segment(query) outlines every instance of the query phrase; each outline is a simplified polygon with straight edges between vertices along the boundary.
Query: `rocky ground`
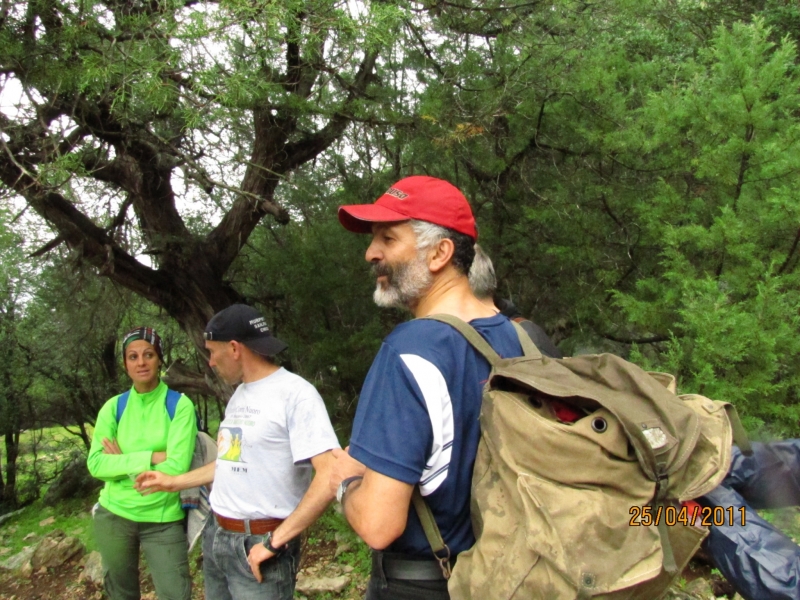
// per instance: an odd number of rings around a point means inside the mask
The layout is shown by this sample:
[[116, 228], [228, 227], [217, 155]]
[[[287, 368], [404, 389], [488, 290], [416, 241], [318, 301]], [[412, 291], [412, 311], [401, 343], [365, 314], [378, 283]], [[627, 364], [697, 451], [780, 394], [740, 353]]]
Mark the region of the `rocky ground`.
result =
[[[65, 522], [64, 528], [69, 534], [58, 528], [57, 517], [34, 514], [33, 521], [0, 523], [0, 600], [101, 600], [105, 597], [102, 590], [102, 571], [98, 552], [88, 552], [79, 537], [90, 543], [90, 537], [86, 538], [89, 502], [78, 507], [79, 520]], [[305, 535], [302, 561], [297, 583], [296, 598], [312, 600], [356, 600], [364, 597], [369, 566], [369, 551], [332, 509]], [[668, 594], [665, 600], [741, 600], [727, 582], [699, 555], [684, 571], [678, 582]], [[193, 600], [203, 599], [202, 557], [198, 546], [189, 557], [194, 581]], [[156, 600], [146, 569], [142, 569], [142, 600]], [[11, 551], [7, 541], [15, 535], [25, 547], [22, 551]]]
[[[0, 600], [101, 600], [105, 597], [98, 579], [101, 573], [94, 553], [82, 556], [74, 556], [58, 566], [43, 566], [39, 560], [36, 569], [25, 569], [21, 572], [6, 571], [0, 574]], [[317, 597], [351, 600], [363, 598], [366, 587], [366, 576], [349, 565], [340, 563], [335, 556], [341, 545], [334, 542], [326, 542], [306, 547], [302, 568], [299, 574], [296, 597], [311, 599]], [[696, 560], [684, 573], [679, 584], [667, 595], [666, 600], [711, 600], [727, 598], [742, 600], [723, 579], [712, 574], [710, 567]], [[149, 578], [143, 574], [142, 580], [143, 600], [157, 600]], [[198, 554], [192, 557], [192, 569], [197, 575], [202, 568], [202, 557]], [[193, 600], [202, 600], [202, 581], [196, 581], [192, 596]]]
[[[0, 556], [0, 600], [100, 600], [105, 597], [102, 588], [102, 570], [98, 552], [88, 552], [77, 537], [68, 535], [56, 528], [42, 535], [30, 534], [25, 539], [29, 543], [23, 550], [14, 554]], [[346, 600], [363, 598], [366, 587], [366, 571], [362, 557], [360, 566], [353, 553], [354, 538], [340, 533], [316, 530], [304, 539], [303, 557], [297, 583], [297, 598], [325, 597]], [[194, 582], [192, 600], [203, 600], [202, 559], [198, 546], [189, 557]], [[146, 569], [142, 569], [141, 587], [143, 600], [156, 600], [151, 580], [146, 573]]]

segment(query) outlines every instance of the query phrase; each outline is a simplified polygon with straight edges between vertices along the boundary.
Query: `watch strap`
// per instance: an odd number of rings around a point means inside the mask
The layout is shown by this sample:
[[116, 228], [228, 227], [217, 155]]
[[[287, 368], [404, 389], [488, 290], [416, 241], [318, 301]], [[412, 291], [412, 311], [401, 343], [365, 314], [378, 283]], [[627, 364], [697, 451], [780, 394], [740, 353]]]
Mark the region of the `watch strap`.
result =
[[346, 491], [350, 484], [358, 480], [362, 480], [364, 476], [352, 476], [344, 479], [339, 485], [337, 489], [336, 499], [339, 503], [343, 502]]
[[262, 538], [262, 542], [266, 549], [275, 554], [280, 554], [286, 547], [286, 545], [282, 546], [283, 547], [277, 548], [273, 547], [271, 543], [272, 541], [273, 533], [274, 532], [270, 531]]

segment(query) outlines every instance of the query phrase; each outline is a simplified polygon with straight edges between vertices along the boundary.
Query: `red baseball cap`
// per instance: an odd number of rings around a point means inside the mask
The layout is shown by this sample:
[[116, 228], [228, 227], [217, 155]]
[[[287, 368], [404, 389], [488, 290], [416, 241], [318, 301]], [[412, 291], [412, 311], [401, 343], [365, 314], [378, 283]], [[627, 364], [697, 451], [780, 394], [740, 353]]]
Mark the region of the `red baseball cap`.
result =
[[393, 222], [414, 219], [428, 222], [457, 231], [471, 237], [473, 240], [477, 239], [477, 231], [474, 217], [468, 202], [460, 190], [446, 181], [428, 176], [411, 176], [397, 182], [372, 204], [339, 206], [338, 213], [339, 221], [347, 230], [358, 233], [371, 233], [371, 224], [377, 222]]

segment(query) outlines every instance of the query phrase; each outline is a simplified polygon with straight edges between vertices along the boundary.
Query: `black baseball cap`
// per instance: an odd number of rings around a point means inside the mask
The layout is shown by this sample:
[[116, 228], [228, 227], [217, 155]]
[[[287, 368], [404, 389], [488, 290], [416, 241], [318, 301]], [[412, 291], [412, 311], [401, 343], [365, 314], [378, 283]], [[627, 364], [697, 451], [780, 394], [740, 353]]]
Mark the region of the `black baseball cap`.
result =
[[274, 356], [287, 348], [287, 344], [272, 335], [264, 318], [255, 308], [242, 304], [235, 304], [214, 315], [207, 325], [204, 334], [204, 339], [211, 341], [236, 341], [243, 344], [256, 353], [266, 356]]

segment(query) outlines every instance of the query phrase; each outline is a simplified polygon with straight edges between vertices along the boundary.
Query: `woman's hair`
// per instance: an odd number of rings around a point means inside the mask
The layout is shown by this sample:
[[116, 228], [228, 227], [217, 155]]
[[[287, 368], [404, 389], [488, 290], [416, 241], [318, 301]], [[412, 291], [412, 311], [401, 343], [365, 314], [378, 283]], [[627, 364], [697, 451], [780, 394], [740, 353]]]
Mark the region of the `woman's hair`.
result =
[[464, 275], [468, 275], [475, 255], [474, 246], [474, 240], [469, 236], [447, 228], [425, 221], [411, 219], [410, 224], [416, 236], [417, 251], [429, 248], [443, 239], [451, 239], [454, 244], [454, 251], [452, 261], [453, 266]]
[[131, 330], [124, 335], [122, 339], [122, 345], [123, 363], [125, 360], [125, 352], [128, 345], [135, 340], [143, 340], [149, 342], [154, 348], [159, 358], [163, 363], [163, 352], [162, 341], [160, 337], [154, 329], [147, 327], [139, 327]]
[[474, 244], [475, 256], [469, 274], [469, 283], [475, 296], [481, 299], [492, 298], [497, 286], [495, 271], [491, 260], [478, 244]]

